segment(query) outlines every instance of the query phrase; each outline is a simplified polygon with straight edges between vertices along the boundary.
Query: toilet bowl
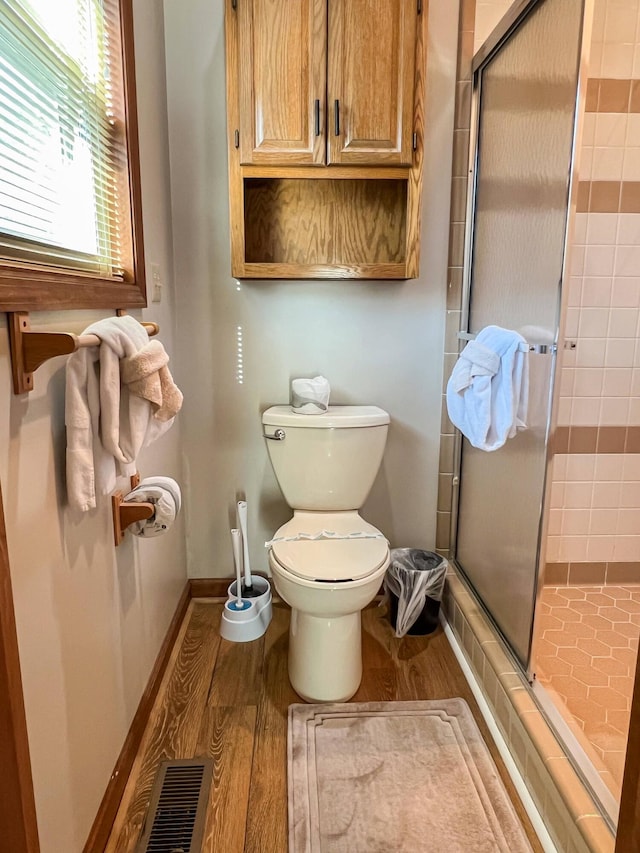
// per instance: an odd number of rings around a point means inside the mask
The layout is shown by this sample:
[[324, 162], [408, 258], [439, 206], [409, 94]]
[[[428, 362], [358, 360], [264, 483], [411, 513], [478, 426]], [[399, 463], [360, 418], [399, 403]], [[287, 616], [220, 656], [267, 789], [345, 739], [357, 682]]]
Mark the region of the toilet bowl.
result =
[[381, 462], [389, 423], [389, 414], [376, 407], [330, 407], [326, 415], [293, 415], [289, 407], [280, 406], [269, 410], [262, 416], [269, 455], [285, 498], [294, 511], [293, 518], [277, 530], [269, 544], [269, 563], [276, 592], [292, 607], [290, 629], [288, 667], [291, 685], [305, 701], [348, 701], [357, 691], [362, 675], [361, 612], [378, 593], [389, 562], [389, 545], [383, 534], [357, 513], [366, 498]]
[[[379, 531], [354, 512], [320, 513], [296, 512], [293, 519], [277, 531], [268, 557], [276, 591], [292, 607], [288, 667], [290, 681], [297, 693], [307, 701], [347, 701], [356, 693], [362, 677], [361, 612], [376, 596], [389, 563], [389, 543]], [[314, 539], [292, 537], [322, 535], [323, 531], [337, 535]]]

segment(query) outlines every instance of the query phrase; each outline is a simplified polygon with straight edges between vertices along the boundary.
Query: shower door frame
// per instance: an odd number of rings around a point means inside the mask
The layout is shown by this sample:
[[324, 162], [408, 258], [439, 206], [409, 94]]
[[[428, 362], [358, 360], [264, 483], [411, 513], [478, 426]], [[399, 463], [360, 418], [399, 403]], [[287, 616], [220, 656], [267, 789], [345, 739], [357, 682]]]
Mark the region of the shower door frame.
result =
[[[578, 192], [578, 141], [582, 138], [591, 30], [595, 0], [583, 0], [583, 12], [574, 113], [567, 206], [560, 281], [558, 285], [557, 323], [550, 382], [550, 402], [546, 426], [545, 465], [538, 532], [532, 618], [526, 663], [522, 664], [490, 611], [478, 594], [456, 558], [459, 512], [460, 481], [462, 457], [462, 435], [458, 429], [455, 433], [450, 548], [453, 562], [485, 614], [502, 640], [513, 662], [532, 684], [535, 679], [535, 641], [540, 599], [544, 582], [544, 570], [550, 501], [550, 488], [554, 438], [557, 425], [559, 400], [558, 353], [564, 345], [563, 321], [568, 303], [568, 288], [564, 285], [570, 274], [571, 251]], [[482, 84], [481, 69], [513, 34], [530, 13], [545, 0], [516, 0], [473, 57], [468, 179], [461, 307], [460, 336], [462, 342], [469, 333], [476, 201], [477, 192]]]

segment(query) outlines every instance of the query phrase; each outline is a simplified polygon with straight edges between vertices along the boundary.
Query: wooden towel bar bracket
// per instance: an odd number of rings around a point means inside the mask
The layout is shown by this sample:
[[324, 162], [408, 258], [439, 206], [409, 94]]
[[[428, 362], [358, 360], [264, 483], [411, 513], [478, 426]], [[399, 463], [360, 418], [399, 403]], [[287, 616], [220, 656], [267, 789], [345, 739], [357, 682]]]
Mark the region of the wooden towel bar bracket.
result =
[[[122, 542], [126, 528], [135, 522], [143, 520], [152, 517], [155, 511], [154, 505], [149, 502], [125, 502], [123, 492], [117, 492], [112, 495], [112, 511], [114, 531], [114, 542], [117, 547]], [[131, 487], [132, 491], [140, 483], [140, 475], [137, 473], [130, 478]]]
[[[82, 346], [98, 346], [101, 340], [95, 335], [87, 335], [79, 336], [73, 333], [61, 332], [31, 332], [28, 312], [11, 312], [7, 314], [14, 393], [18, 395], [33, 390], [33, 373], [42, 364], [53, 357], [72, 353]], [[151, 337], [159, 332], [158, 324], [144, 321], [143, 325]], [[122, 312], [117, 313], [122, 317]]]

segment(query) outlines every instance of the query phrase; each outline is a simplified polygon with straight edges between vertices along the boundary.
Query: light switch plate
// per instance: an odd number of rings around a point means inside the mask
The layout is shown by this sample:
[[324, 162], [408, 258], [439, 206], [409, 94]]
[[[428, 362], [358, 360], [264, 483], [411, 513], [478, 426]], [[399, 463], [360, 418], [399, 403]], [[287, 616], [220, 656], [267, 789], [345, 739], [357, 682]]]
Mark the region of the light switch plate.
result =
[[157, 303], [161, 302], [162, 296], [162, 289], [163, 285], [162, 278], [161, 269], [159, 264], [150, 264], [151, 278], [151, 300], [153, 303]]

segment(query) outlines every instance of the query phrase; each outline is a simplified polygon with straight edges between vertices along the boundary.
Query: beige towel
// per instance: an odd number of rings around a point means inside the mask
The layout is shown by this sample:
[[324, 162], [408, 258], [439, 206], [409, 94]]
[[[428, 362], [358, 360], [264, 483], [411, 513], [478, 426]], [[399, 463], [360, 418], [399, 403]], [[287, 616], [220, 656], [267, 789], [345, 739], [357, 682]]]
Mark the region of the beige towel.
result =
[[65, 422], [67, 429], [67, 491], [70, 505], [84, 512], [96, 506], [96, 492], [106, 494], [114, 490], [117, 475], [129, 476], [136, 471], [136, 458], [140, 451], [159, 437], [172, 425], [172, 419], [161, 421], [154, 416], [154, 406], [147, 400], [132, 394], [121, 379], [121, 365], [150, 343], [144, 327], [131, 316], [105, 318], [88, 327], [84, 334], [96, 334], [101, 340], [100, 346], [80, 348], [69, 357], [66, 368]]
[[172, 419], [182, 407], [183, 395], [175, 384], [167, 366], [169, 358], [161, 342], [154, 340], [145, 345], [137, 352], [121, 361], [121, 378], [131, 394], [151, 402], [155, 419], [163, 422]]

